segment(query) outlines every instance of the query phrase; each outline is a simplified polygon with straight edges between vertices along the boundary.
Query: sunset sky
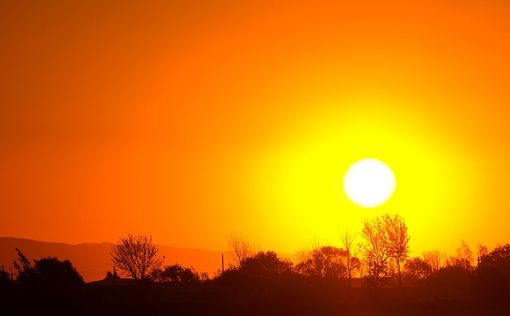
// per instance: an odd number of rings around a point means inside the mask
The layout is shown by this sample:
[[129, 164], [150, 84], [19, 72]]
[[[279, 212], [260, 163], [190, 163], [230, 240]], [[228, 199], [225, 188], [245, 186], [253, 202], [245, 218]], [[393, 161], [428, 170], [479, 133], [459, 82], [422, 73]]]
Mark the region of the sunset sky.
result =
[[[128, 233], [149, 233], [158, 244], [219, 250], [227, 248], [226, 236], [238, 232], [259, 248], [290, 253], [317, 243], [339, 244], [339, 236], [344, 230], [359, 231], [363, 220], [385, 212], [401, 214], [410, 229], [412, 254], [435, 248], [452, 252], [462, 239], [474, 247], [480, 242], [491, 247], [510, 240], [510, 3], [502, 0], [398, 1], [55, 1], [9, 1], [0, 1], [0, 235], [72, 243], [113, 241]], [[349, 165], [365, 157], [383, 160], [396, 174], [396, 191], [388, 202], [376, 208], [362, 208], [347, 199], [340, 184]]]

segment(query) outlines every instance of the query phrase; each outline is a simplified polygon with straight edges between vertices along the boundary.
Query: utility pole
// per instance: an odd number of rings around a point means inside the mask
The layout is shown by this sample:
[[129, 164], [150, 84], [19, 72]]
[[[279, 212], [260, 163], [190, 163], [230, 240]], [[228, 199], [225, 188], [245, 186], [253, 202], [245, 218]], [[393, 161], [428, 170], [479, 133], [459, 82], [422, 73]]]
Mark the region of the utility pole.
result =
[[221, 256], [222, 262], [222, 273], [224, 273], [224, 255], [222, 252]]

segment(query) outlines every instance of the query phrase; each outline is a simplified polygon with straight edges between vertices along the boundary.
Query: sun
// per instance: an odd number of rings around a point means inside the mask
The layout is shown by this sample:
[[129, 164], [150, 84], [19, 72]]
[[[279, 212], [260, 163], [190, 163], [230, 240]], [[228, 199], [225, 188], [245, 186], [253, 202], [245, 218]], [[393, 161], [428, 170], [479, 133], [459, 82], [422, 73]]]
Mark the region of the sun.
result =
[[396, 182], [394, 174], [389, 166], [383, 162], [376, 159], [368, 158], [357, 161], [350, 166], [345, 175], [343, 181], [343, 185], [344, 191], [350, 200], [359, 205], [366, 208], [371, 208], [379, 206], [388, 200], [394, 192], [396, 186]]

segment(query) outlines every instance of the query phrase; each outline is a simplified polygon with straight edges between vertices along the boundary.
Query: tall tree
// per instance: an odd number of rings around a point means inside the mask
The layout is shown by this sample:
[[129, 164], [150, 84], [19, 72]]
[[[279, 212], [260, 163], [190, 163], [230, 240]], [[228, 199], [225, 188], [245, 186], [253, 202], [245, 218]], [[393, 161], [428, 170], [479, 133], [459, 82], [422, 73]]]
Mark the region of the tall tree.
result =
[[407, 232], [407, 227], [402, 217], [395, 215], [392, 216], [387, 214], [384, 215], [382, 220], [383, 222], [387, 240], [386, 245], [387, 251], [387, 255], [394, 260], [397, 266], [399, 282], [399, 286], [402, 287], [401, 264], [404, 262], [408, 255], [409, 249], [408, 243], [410, 238]]
[[373, 279], [375, 286], [379, 286], [380, 277], [389, 274], [391, 266], [394, 262], [397, 267], [400, 287], [402, 287], [401, 269], [401, 265], [408, 256], [409, 248], [408, 244], [409, 238], [407, 231], [407, 227], [401, 217], [397, 215], [387, 215], [379, 216], [370, 221], [365, 221], [362, 231], [362, 235], [364, 239], [363, 251], [368, 269], [368, 275]]
[[150, 236], [142, 235], [128, 235], [113, 246], [111, 254], [112, 260], [116, 267], [130, 275], [135, 280], [145, 280], [155, 269], [159, 268], [162, 262], [158, 255], [158, 248], [154, 245]]
[[352, 272], [355, 268], [352, 261], [352, 257], [353, 247], [356, 236], [355, 234], [351, 233], [347, 230], [343, 235], [341, 239], [342, 239], [342, 243], [346, 252], [346, 266], [348, 277], [348, 284], [349, 288], [351, 288]]
[[372, 279], [375, 287], [380, 286], [380, 278], [388, 273], [389, 267], [389, 261], [390, 257], [388, 256], [387, 245], [388, 242], [384, 225], [384, 223], [381, 217], [377, 217], [373, 219], [365, 221], [362, 231], [362, 235], [365, 241], [362, 246], [364, 257], [367, 267], [368, 276]]

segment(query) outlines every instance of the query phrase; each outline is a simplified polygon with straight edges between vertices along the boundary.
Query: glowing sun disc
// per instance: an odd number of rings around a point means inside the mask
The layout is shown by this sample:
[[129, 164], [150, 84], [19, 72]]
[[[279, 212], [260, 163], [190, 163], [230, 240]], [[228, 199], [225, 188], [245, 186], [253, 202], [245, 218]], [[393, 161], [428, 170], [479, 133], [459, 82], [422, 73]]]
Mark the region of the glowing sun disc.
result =
[[395, 177], [390, 167], [380, 160], [369, 158], [354, 162], [347, 171], [343, 179], [343, 187], [345, 193], [351, 201], [363, 207], [370, 208], [381, 205], [389, 199], [395, 190], [396, 182]]

